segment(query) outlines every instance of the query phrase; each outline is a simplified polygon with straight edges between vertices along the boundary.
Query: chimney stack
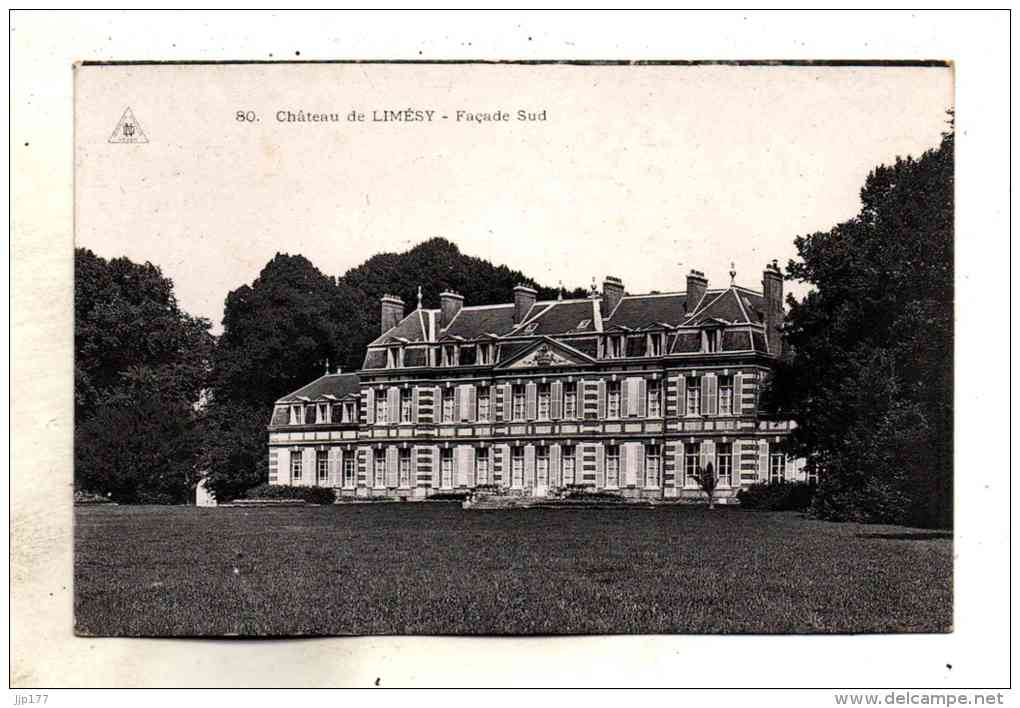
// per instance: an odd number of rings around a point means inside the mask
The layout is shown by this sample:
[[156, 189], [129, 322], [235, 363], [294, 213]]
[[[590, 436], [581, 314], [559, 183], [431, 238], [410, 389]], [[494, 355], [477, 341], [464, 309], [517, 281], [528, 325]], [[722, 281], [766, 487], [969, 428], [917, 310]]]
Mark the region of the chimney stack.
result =
[[601, 304], [601, 317], [608, 318], [622, 298], [624, 294], [624, 286], [621, 279], [616, 277], [607, 275], [604, 280]]
[[514, 289], [514, 314], [513, 321], [515, 325], [522, 322], [536, 301], [537, 297], [537, 290], [519, 283]]
[[783, 276], [776, 260], [773, 260], [771, 264], [766, 265], [763, 275], [763, 292], [765, 300], [766, 314], [765, 320], [767, 341], [770, 353], [777, 356], [782, 353], [782, 344], [781, 327], [784, 320], [783, 297]]
[[381, 300], [381, 334], [384, 334], [397, 325], [404, 317], [404, 302], [400, 297], [388, 294], [384, 294]]
[[442, 329], [446, 328], [463, 306], [464, 297], [458, 293], [451, 291], [445, 291], [440, 294], [441, 319], [440, 328]]
[[686, 280], [686, 305], [688, 313], [693, 313], [703, 298], [707, 289], [708, 282], [703, 272], [692, 269]]

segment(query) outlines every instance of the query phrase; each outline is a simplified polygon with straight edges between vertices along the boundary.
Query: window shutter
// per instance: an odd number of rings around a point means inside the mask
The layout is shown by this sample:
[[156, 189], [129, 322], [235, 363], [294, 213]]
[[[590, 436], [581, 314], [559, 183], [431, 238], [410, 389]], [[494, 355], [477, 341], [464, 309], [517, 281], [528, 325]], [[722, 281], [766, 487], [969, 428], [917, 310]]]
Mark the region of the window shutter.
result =
[[412, 392], [412, 418], [411, 418], [413, 422], [419, 422], [419, 390], [416, 386]]
[[707, 440], [702, 442], [702, 452], [704, 456], [705, 466], [711, 463], [714, 475], [718, 475], [718, 462], [715, 455], [715, 440]]
[[367, 424], [375, 424], [375, 393], [374, 389], [368, 388], [365, 393], [366, 414]]
[[562, 418], [562, 406], [563, 386], [561, 382], [555, 382], [551, 384], [550, 391], [551, 398], [550, 407], [550, 418], [556, 420]]
[[502, 392], [502, 398], [500, 408], [500, 420], [505, 421], [510, 420], [511, 408], [512, 385], [507, 383], [502, 385], [499, 387]]
[[278, 470], [277, 474], [278, 480], [278, 484], [283, 485], [291, 485], [291, 477], [290, 450], [281, 448], [278, 452]]
[[758, 441], [758, 480], [762, 482], [768, 482], [769, 444], [767, 440], [762, 439]]
[[302, 455], [302, 484], [305, 486], [317, 486], [316, 449], [311, 446], [303, 448]]
[[535, 446], [530, 444], [525, 446], [524, 451], [524, 487], [533, 487], [535, 484]]
[[453, 420], [458, 422], [464, 420], [462, 407], [464, 402], [463, 388], [461, 385], [453, 386], [453, 393], [454, 397], [453, 404]]
[[648, 392], [647, 381], [642, 378], [637, 380], [637, 415], [642, 418], [647, 417], [647, 400]]
[[683, 486], [684, 471], [683, 466], [683, 461], [684, 446], [682, 442], [677, 441], [673, 443], [673, 461], [674, 465], [673, 478], [673, 489], [680, 490]]
[[330, 447], [328, 450], [328, 477], [327, 486], [337, 487], [341, 486], [341, 452], [339, 447]]
[[680, 374], [677, 378], [678, 393], [677, 402], [677, 410], [675, 414], [679, 417], [686, 415], [686, 375]]
[[469, 384], [465, 386], [466, 401], [464, 405], [463, 420], [468, 421], [472, 421], [476, 420], [477, 410], [477, 397], [476, 386]]
[[605, 473], [605, 449], [603, 444], [594, 444], [593, 447], [595, 453], [596, 473], [596, 485], [600, 490], [606, 487]]
[[597, 418], [601, 420], [606, 418], [606, 380], [599, 380], [597, 383]]
[[398, 487], [398, 469], [398, 451], [396, 447], [390, 446], [385, 449], [386, 487]]
[[439, 386], [434, 387], [433, 402], [433, 422], [438, 423], [442, 422], [442, 408], [443, 402], [442, 397], [443, 389]]
[[527, 383], [525, 388], [526, 394], [526, 416], [527, 420], [535, 420], [537, 416], [537, 385], [533, 382]]
[[632, 378], [624, 378], [618, 387], [619, 395], [618, 407], [620, 418], [627, 418], [635, 409], [631, 404]]
[[509, 444], [503, 444], [499, 446], [500, 454], [500, 463], [501, 484], [504, 486], [510, 486], [511, 481], [510, 476], [511, 461], [510, 458], [511, 453]]
[[393, 386], [388, 389], [388, 418], [389, 422], [400, 422], [400, 388]]
[[624, 466], [620, 476], [620, 486], [637, 485], [639, 480], [638, 453], [640, 447], [640, 443], [626, 443], [624, 447], [624, 454], [621, 461]]
[[737, 416], [742, 415], [742, 377], [740, 373], [736, 373], [733, 377], [731, 410], [733, 415]]
[[549, 487], [562, 487], [561, 470], [561, 446], [558, 444], [552, 444], [549, 450]]
[[717, 389], [717, 378], [715, 374], [708, 373], [702, 379], [702, 404], [704, 416], [713, 416], [717, 414], [717, 397], [716, 393]]

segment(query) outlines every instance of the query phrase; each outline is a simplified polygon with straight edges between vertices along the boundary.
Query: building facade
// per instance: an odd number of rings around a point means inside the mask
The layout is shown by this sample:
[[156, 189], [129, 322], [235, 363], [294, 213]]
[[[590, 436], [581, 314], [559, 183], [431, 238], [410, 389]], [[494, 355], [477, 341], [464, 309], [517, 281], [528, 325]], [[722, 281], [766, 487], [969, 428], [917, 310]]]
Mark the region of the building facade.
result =
[[783, 279], [774, 262], [764, 270], [761, 292], [735, 285], [711, 290], [702, 272], [691, 271], [684, 292], [629, 295], [620, 279], [606, 277], [602, 291], [583, 299], [537, 301], [534, 289], [518, 285], [511, 304], [468, 306], [458, 293], [443, 292], [439, 309], [416, 308], [406, 315], [403, 300], [387, 295], [381, 301], [381, 336], [369, 345], [362, 370], [354, 374], [329, 373], [276, 402], [269, 430], [269, 480], [271, 484], [329, 486], [340, 496], [382, 496], [411, 500], [442, 492], [495, 487], [534, 497], [581, 486], [641, 498], [700, 498], [697, 470], [711, 462], [718, 476], [717, 497], [731, 499], [740, 488], [759, 481], [804, 480], [803, 464], [786, 456], [782, 445], [792, 423], [763, 421], [759, 416], [759, 390], [781, 350]]

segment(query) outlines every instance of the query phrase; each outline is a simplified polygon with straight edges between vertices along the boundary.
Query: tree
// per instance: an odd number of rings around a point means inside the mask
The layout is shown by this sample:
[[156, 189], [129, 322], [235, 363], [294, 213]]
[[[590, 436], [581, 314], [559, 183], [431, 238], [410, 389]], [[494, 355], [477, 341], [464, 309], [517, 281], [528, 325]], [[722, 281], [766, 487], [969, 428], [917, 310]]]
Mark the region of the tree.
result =
[[83, 248], [75, 251], [75, 488], [101, 493], [121, 502], [181, 503], [187, 501], [196, 481], [198, 401], [207, 384], [213, 343], [208, 321], [190, 316], [180, 309], [173, 294], [173, 283], [152, 263], [136, 264], [126, 258], [106, 260]]
[[187, 502], [200, 476], [197, 464], [200, 440], [197, 428], [198, 414], [192, 405], [186, 401], [154, 371], [139, 367], [127, 372], [121, 385], [98, 405], [87, 419], [77, 421], [75, 429], [75, 489], [98, 493], [120, 503], [142, 503], [175, 504]]
[[87, 418], [105, 398], [113, 394], [122, 382], [122, 375], [133, 367], [144, 367], [158, 376], [164, 389], [170, 388], [181, 399], [195, 401], [207, 383], [209, 357], [213, 343], [207, 320], [190, 316], [180, 309], [173, 293], [173, 283], [152, 263], [137, 264], [124, 257], [106, 261], [89, 250], [78, 248], [75, 253], [75, 410], [77, 420]]
[[789, 443], [821, 477], [813, 509], [824, 518], [944, 526], [952, 521], [953, 359], [953, 135], [947, 132], [940, 146], [917, 158], [897, 159], [892, 166], [878, 166], [868, 177], [862, 190], [860, 215], [827, 231], [795, 238], [799, 259], [789, 262], [786, 276], [815, 286], [801, 301], [788, 297], [789, 312], [784, 328], [786, 351], [765, 398], [774, 415], [799, 421]]
[[352, 342], [361, 326], [360, 316], [369, 307], [351, 290], [338, 288], [335, 279], [325, 275], [301, 255], [276, 254], [251, 285], [244, 285], [228, 294], [224, 308], [223, 331], [214, 354], [214, 397], [220, 401], [247, 404], [264, 412], [279, 398], [323, 374], [327, 365], [349, 360]]
[[696, 478], [700, 489], [705, 493], [708, 499], [708, 509], [714, 509], [714, 494], [718, 484], [718, 480], [712, 463], [708, 462], [704, 467], [699, 466], [697, 472]]
[[268, 453], [266, 445], [266, 429], [270, 413], [269, 409], [251, 406], [242, 402], [220, 401], [214, 399], [209, 406], [203, 421], [203, 448], [201, 458], [207, 488], [219, 502], [229, 501], [240, 496], [248, 489], [266, 481], [268, 466]]

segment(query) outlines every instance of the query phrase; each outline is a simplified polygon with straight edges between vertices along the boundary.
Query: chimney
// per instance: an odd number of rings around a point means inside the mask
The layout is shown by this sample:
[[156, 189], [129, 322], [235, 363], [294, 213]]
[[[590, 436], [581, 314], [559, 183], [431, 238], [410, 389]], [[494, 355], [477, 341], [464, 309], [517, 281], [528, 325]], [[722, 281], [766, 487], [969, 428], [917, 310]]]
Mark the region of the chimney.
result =
[[397, 325], [404, 317], [404, 302], [400, 297], [388, 294], [384, 294], [381, 300], [381, 333], [384, 334]]
[[619, 278], [612, 276], [606, 276], [604, 280], [601, 304], [601, 316], [606, 319], [613, 311], [624, 295], [624, 287], [622, 282]]
[[521, 323], [536, 301], [537, 297], [537, 290], [519, 283], [514, 289], [514, 314], [513, 321], [515, 325]]
[[767, 341], [770, 353], [779, 356], [782, 352], [782, 344], [781, 327], [784, 320], [783, 297], [783, 276], [775, 259], [764, 269], [762, 285], [765, 301], [766, 315], [765, 320]]
[[440, 328], [442, 329], [447, 327], [462, 307], [464, 299], [461, 294], [451, 291], [445, 291], [440, 294], [441, 317]]
[[703, 272], [692, 269], [686, 280], [686, 305], [688, 313], [693, 313], [696, 308], [703, 298], [707, 289], [708, 282]]

